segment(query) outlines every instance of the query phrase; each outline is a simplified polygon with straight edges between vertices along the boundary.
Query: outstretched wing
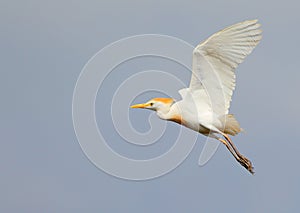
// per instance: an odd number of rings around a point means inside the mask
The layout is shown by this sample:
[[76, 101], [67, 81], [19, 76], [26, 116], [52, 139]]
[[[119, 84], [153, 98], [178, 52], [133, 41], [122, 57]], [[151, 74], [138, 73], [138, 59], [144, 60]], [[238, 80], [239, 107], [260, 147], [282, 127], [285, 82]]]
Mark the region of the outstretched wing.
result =
[[[228, 27], [214, 34], [205, 41], [196, 47], [193, 52], [192, 76], [189, 88], [189, 92], [193, 93], [196, 104], [205, 101], [209, 102], [214, 113], [218, 115], [228, 114], [232, 95], [235, 88], [235, 68], [244, 60], [247, 55], [249, 55], [262, 38], [260, 26], [257, 20], [248, 20]], [[197, 97], [197, 93], [203, 94], [203, 92], [199, 93], [199, 91], [204, 89], [207, 94], [205, 97]], [[210, 100], [202, 100], [206, 98]]]

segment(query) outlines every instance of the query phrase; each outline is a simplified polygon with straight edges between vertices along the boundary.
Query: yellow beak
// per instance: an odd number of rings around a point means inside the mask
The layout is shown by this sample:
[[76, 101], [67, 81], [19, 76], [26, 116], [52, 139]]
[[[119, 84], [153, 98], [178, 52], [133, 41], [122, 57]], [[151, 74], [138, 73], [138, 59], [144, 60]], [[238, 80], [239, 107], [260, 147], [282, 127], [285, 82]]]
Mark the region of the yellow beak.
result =
[[150, 106], [150, 104], [142, 103], [144, 104], [138, 104], [130, 106], [132, 108], [147, 108], [145, 107]]

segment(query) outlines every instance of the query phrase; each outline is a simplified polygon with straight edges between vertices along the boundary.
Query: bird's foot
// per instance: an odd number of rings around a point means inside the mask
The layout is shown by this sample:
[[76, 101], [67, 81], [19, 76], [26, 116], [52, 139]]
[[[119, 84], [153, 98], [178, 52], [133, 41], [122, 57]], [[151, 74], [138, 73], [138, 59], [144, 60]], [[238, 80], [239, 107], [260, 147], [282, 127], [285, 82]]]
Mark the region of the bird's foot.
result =
[[254, 169], [250, 160], [245, 157], [241, 155], [240, 157], [239, 155], [240, 160], [238, 160], [240, 164], [244, 167], [252, 174], [254, 174]]

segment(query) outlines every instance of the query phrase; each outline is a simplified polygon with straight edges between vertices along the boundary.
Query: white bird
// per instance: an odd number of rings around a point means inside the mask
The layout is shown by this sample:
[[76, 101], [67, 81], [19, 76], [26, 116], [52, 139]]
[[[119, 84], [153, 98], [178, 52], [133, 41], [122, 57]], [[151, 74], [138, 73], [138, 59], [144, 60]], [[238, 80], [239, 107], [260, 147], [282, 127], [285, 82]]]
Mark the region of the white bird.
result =
[[235, 69], [252, 51], [262, 38], [262, 32], [259, 24], [257, 20], [248, 20], [228, 27], [214, 34], [195, 48], [193, 52], [192, 75], [189, 87], [179, 90], [182, 100], [176, 102], [171, 98], [155, 98], [143, 104], [137, 104], [130, 107], [133, 108], [144, 108], [156, 111], [159, 118], [175, 122], [194, 130], [202, 134], [216, 139], [223, 143], [239, 163], [246, 168], [249, 172], [254, 173], [252, 163], [238, 151], [229, 136], [230, 135], [234, 136], [242, 131], [241, 127], [233, 114], [229, 114], [229, 109], [232, 95], [235, 88]]

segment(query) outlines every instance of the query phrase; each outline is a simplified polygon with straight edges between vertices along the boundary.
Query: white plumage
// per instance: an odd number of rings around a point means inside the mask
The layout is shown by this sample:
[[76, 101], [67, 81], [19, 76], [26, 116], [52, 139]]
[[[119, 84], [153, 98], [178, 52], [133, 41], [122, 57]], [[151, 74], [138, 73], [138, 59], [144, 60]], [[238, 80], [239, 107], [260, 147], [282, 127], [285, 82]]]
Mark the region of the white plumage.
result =
[[194, 92], [200, 89], [205, 89], [210, 97], [214, 110], [214, 112], [220, 115], [227, 114], [230, 106], [231, 97], [235, 88], [235, 68], [244, 60], [246, 56], [250, 54], [262, 37], [260, 27], [256, 20], [252, 20], [239, 23], [226, 28], [216, 33], [195, 48], [193, 52], [193, 72], [190, 84], [190, 91]]
[[[249, 20], [228, 27], [214, 34], [195, 48], [193, 54], [192, 75], [189, 87], [179, 90], [182, 100], [175, 102], [170, 98], [155, 98], [144, 104], [133, 105], [132, 108], [145, 108], [155, 110], [158, 116], [162, 119], [173, 121], [179, 123], [200, 133], [216, 139], [223, 143], [237, 160], [240, 163], [253, 174], [253, 168], [251, 162], [242, 155], [241, 155], [227, 134], [236, 135], [241, 131], [239, 124], [232, 114], [228, 114], [232, 95], [235, 88], [235, 69], [255, 47], [262, 38], [260, 26], [257, 20]], [[224, 136], [223, 140], [220, 136]]]

